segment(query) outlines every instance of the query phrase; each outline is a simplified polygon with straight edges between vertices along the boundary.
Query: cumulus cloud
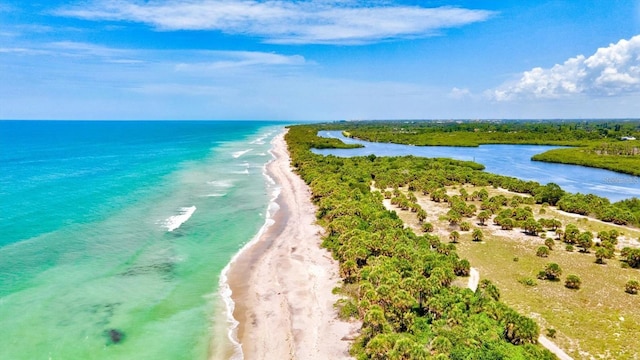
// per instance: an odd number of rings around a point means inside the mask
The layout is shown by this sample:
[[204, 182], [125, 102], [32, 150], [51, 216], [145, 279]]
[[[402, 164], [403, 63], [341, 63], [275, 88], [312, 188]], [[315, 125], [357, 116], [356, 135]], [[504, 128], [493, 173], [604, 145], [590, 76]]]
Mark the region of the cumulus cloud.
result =
[[522, 98], [533, 98], [548, 99], [561, 98], [580, 94], [602, 96], [611, 96], [634, 92], [640, 92], [640, 34], [628, 40], [623, 39], [616, 43], [599, 49], [592, 55], [588, 57], [581, 55], [569, 59], [562, 64], [557, 64], [551, 68], [545, 69], [538, 67], [523, 73], [519, 80], [513, 83], [508, 83], [490, 92], [491, 97], [499, 101], [504, 101]]
[[433, 36], [443, 29], [462, 26], [486, 20], [495, 14], [491, 11], [449, 7], [426, 8], [417, 6], [387, 5], [361, 1], [340, 2], [336, 1], [222, 0], [144, 1], [126, 0], [101, 0], [87, 6], [59, 9], [57, 15], [93, 20], [130, 21], [144, 23], [163, 31], [186, 30], [210, 30], [259, 37], [270, 43], [303, 44], [359, 44], [392, 39]]

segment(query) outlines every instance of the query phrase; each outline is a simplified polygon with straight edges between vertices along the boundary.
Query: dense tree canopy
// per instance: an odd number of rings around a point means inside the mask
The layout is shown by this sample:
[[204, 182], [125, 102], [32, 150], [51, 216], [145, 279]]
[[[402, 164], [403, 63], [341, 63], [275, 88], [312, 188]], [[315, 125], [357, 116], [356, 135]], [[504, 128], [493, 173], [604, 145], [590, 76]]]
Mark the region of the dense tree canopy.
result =
[[[317, 126], [293, 126], [286, 136], [294, 168], [311, 188], [312, 198], [317, 207], [318, 222], [327, 229], [323, 243], [340, 263], [340, 273], [344, 281], [342, 292], [349, 297], [338, 304], [343, 315], [357, 317], [363, 323], [360, 337], [353, 343], [352, 354], [359, 359], [423, 359], [440, 358], [463, 359], [497, 359], [501, 358], [552, 359], [553, 355], [536, 345], [539, 329], [534, 321], [517, 313], [499, 301], [499, 291], [491, 282], [483, 280], [476, 292], [452, 285], [457, 276], [468, 276], [470, 264], [456, 254], [454, 243], [442, 242], [437, 236], [427, 233], [419, 235], [405, 228], [395, 212], [386, 210], [382, 202], [387, 195], [370, 189], [373, 181], [379, 189], [409, 188], [428, 194], [438, 193], [440, 200], [450, 200], [442, 190], [445, 186], [460, 183], [476, 183], [484, 186], [493, 183], [515, 181], [482, 172], [476, 164], [446, 159], [429, 159], [413, 157], [365, 157], [343, 158], [316, 155], [308, 150], [318, 143], [327, 144], [316, 136]], [[475, 216], [475, 209], [458, 205], [454, 199], [449, 203], [461, 218]], [[523, 190], [531, 190], [540, 186], [524, 182], [513, 185]], [[488, 200], [488, 194], [474, 194], [479, 199]], [[457, 232], [452, 232], [452, 240], [457, 241]], [[411, 198], [407, 195], [408, 206], [412, 209]], [[397, 192], [390, 197], [401, 198]]]

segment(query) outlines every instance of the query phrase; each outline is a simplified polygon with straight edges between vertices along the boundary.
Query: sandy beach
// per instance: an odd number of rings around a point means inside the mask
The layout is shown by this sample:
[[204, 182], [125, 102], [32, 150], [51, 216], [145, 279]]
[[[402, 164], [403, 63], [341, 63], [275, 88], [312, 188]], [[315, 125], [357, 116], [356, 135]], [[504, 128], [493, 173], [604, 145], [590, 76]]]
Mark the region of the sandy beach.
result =
[[238, 336], [245, 359], [348, 359], [349, 340], [359, 328], [359, 324], [340, 321], [333, 306], [338, 298], [331, 290], [339, 285], [338, 264], [325, 249], [320, 248], [322, 228], [315, 224], [315, 209], [310, 200], [310, 189], [291, 169], [289, 156], [283, 134], [279, 134], [273, 141], [272, 151], [276, 159], [267, 166], [268, 173], [282, 189], [276, 201], [280, 208], [274, 216], [275, 223], [266, 231], [254, 245], [244, 251], [230, 267], [228, 277], [229, 284], [235, 304], [234, 317], [239, 323]]

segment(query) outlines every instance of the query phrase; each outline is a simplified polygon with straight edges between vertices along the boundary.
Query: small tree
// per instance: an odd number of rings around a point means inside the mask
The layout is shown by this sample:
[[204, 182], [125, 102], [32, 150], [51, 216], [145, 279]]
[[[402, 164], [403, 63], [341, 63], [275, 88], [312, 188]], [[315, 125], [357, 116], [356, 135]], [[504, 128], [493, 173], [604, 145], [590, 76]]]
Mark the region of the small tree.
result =
[[460, 237], [460, 235], [458, 231], [452, 231], [449, 236], [450, 241], [453, 243], [457, 243]]
[[635, 295], [636, 293], [637, 295], [640, 290], [640, 284], [638, 281], [634, 280], [630, 280], [626, 283], [625, 288], [625, 292]]
[[422, 223], [427, 217], [427, 213], [424, 209], [420, 208], [417, 212], [416, 217], [417, 215], [418, 221]]
[[490, 213], [487, 211], [482, 211], [478, 213], [477, 217], [480, 222], [480, 224], [484, 226], [486, 222], [490, 217]]
[[551, 280], [554, 281], [558, 280], [562, 273], [562, 271], [560, 267], [557, 263], [548, 263], [545, 267], [544, 271], [541, 272], [542, 276], [543, 274], [543, 279]]
[[580, 234], [577, 239], [577, 243], [579, 248], [581, 248], [581, 252], [588, 253], [590, 248], [593, 246], [593, 235], [590, 231], [585, 231]]
[[434, 227], [433, 226], [430, 222], [424, 222], [423, 224], [422, 222], [421, 228], [423, 232], [432, 232]]
[[478, 242], [482, 241], [484, 237], [483, 232], [479, 229], [474, 229], [472, 233], [472, 240]]
[[640, 268], [640, 249], [635, 249], [628, 247], [624, 247], [621, 252], [621, 255], [623, 259], [630, 267], [635, 268]]
[[571, 274], [569, 275], [568, 275], [565, 281], [565, 287], [569, 288], [570, 289], [579, 289], [581, 285], [581, 280], [577, 275]]
[[546, 246], [541, 246], [537, 249], [536, 254], [536, 256], [541, 257], [548, 257], [549, 253], [549, 248]]
[[605, 264], [605, 259], [610, 259], [612, 258], [614, 254], [613, 249], [605, 246], [599, 246], [596, 250], [595, 257], [596, 255], [596, 263], [601, 264]]
[[465, 221], [466, 222], [462, 222], [459, 224], [461, 232], [462, 231], [469, 231], [471, 227], [470, 223]]

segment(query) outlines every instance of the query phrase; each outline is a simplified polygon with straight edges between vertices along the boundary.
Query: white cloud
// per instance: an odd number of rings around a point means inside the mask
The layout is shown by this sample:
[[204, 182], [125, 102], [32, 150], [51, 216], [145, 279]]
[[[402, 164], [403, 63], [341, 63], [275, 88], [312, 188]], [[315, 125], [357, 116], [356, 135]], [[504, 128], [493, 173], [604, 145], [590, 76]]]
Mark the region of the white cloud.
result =
[[472, 95], [471, 91], [467, 88], [459, 88], [455, 87], [453, 88], [452, 88], [448, 95], [449, 98], [456, 99], [461, 99], [471, 97]]
[[599, 48], [594, 54], [588, 57], [581, 55], [569, 59], [562, 64], [557, 64], [551, 68], [545, 69], [538, 67], [523, 73], [518, 81], [511, 83], [507, 83], [498, 88], [489, 92], [490, 96], [499, 101], [512, 100], [522, 98], [554, 99], [579, 95], [602, 96], [613, 96], [623, 94], [640, 92], [640, 34], [628, 40], [623, 39], [616, 43], [603, 48]]
[[272, 52], [244, 51], [179, 50], [154, 50], [117, 48], [104, 46], [91, 43], [67, 41], [43, 43], [37, 46], [7, 47], [0, 47], [0, 54], [28, 56], [41, 56], [77, 58], [87, 58], [108, 63], [126, 65], [136, 65], [146, 63], [160, 63], [170, 64], [177, 72], [197, 72], [223, 70], [264, 66], [300, 66], [309, 64], [302, 55], [285, 55]]
[[200, 71], [215, 70], [255, 66], [300, 65], [304, 65], [306, 62], [304, 57], [299, 55], [290, 56], [273, 53], [245, 51], [208, 51], [206, 52], [214, 61], [195, 63], [180, 63], [175, 68], [180, 71]]
[[291, 2], [275, 0], [260, 1], [256, 0], [192, 0], [143, 2], [131, 0], [102, 0], [85, 7], [66, 8], [56, 11], [57, 15], [74, 17], [91, 20], [133, 21], [148, 24], [160, 30], [212, 30], [226, 33], [262, 37], [266, 42], [275, 43], [302, 44], [310, 43], [321, 44], [359, 44], [391, 39], [433, 36], [443, 29], [461, 26], [486, 20], [494, 14], [490, 11], [448, 7], [428, 8], [416, 6], [371, 5], [366, 2], [312, 1], [297, 1]]

